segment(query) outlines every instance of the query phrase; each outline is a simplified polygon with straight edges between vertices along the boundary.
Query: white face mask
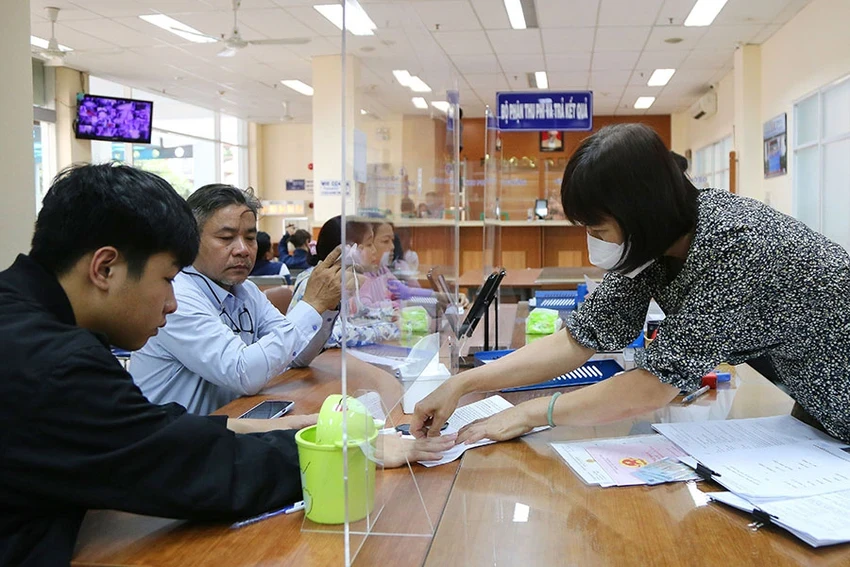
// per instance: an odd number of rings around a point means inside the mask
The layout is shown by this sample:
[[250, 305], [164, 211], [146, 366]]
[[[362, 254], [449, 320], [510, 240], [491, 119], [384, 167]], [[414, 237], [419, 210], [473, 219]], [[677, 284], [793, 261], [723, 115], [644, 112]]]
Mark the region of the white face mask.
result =
[[[611, 270], [618, 264], [625, 254], [626, 250], [625, 244], [611, 243], [594, 237], [587, 233], [587, 243], [589, 255], [589, 259], [592, 264], [604, 270]], [[651, 260], [641, 266], [630, 272], [622, 274], [630, 278], [634, 278], [640, 273], [652, 264], [654, 260]]]
[[383, 266], [389, 267], [391, 262], [391, 253], [389, 252], [384, 252], [381, 257], [380, 261], [380, 265]]

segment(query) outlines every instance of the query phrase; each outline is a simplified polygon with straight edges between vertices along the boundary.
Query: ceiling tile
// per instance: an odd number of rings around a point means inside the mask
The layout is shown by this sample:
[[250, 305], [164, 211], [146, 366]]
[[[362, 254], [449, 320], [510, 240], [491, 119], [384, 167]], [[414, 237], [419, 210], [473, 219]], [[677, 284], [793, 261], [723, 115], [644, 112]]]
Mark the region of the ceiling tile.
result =
[[100, 19], [99, 15], [89, 10], [67, 0], [31, 0], [29, 4], [30, 6], [30, 12], [37, 15], [41, 18], [47, 19], [45, 7], [56, 7], [61, 9], [58, 15], [58, 23], [77, 20], [83, 20]]
[[636, 26], [634, 27], [599, 27], [596, 32], [596, 36], [594, 49], [598, 51], [623, 50], [642, 50], [647, 41], [651, 29], [650, 26]]
[[527, 29], [525, 30], [498, 30], [486, 32], [496, 53], [518, 54], [535, 53], [542, 53], [541, 37], [539, 29]]
[[481, 55], [455, 55], [451, 58], [455, 65], [461, 73], [497, 73], [501, 71], [501, 67], [498, 60], [494, 54], [483, 54]]
[[617, 70], [631, 70], [635, 65], [640, 55], [640, 51], [605, 51], [601, 52], [594, 52], [592, 60], [592, 70], [596, 71]]
[[496, 2], [493, 0], [470, 0], [473, 7], [480, 22], [484, 29], [488, 30], [511, 29], [507, 13], [502, 2]]
[[[59, 43], [76, 50], [115, 48], [115, 44], [98, 39], [88, 34], [80, 32], [58, 22], [55, 27], [55, 34]], [[31, 25], [31, 31], [32, 35], [46, 39], [50, 38], [51, 30], [51, 26], [49, 22], [33, 22]]]
[[286, 11], [294, 18], [314, 31], [318, 35], [326, 37], [334, 36], [339, 37], [341, 34], [341, 30], [332, 24], [310, 5], [305, 6], [295, 6], [286, 8]]
[[101, 20], [81, 20], [71, 21], [66, 24], [69, 28], [115, 45], [119, 45], [123, 47], [146, 47], [150, 46], [163, 45], [164, 43], [149, 35], [139, 32], [117, 22], [111, 21], [107, 23]]
[[681, 27], [684, 21], [689, 14], [695, 3], [694, 0], [665, 0], [663, 5], [658, 14], [655, 24], [659, 26], [668, 26]]
[[596, 25], [599, 0], [536, 0], [535, 4], [537, 13], [539, 28], [553, 28], [591, 26]]
[[280, 8], [244, 11], [240, 10], [240, 27], [244, 24], [269, 39], [308, 37], [314, 36], [315, 32], [292, 16], [286, 11]]
[[583, 53], [561, 54], [552, 54], [546, 53], [545, 58], [547, 71], [551, 72], [564, 71], [586, 71], [590, 69], [591, 59], [591, 51]]
[[[656, 26], [652, 30], [646, 44], [645, 50], [674, 51], [679, 51], [693, 49], [705, 34], [708, 28], [704, 27], [660, 26]], [[681, 39], [682, 41], [678, 43], [669, 43], [664, 40], [668, 39]]]
[[437, 32], [433, 34], [434, 38], [447, 54], [452, 55], [465, 55], [492, 54], [493, 50], [485, 33], [481, 31], [472, 31], [470, 32]]
[[431, 31], [449, 31], [482, 30], [481, 25], [470, 3], [465, 0], [428, 0], [412, 2], [414, 9], [427, 29]]
[[690, 52], [683, 65], [689, 69], [717, 69], [734, 60], [734, 48], [732, 49], [724, 49], [720, 50], [712, 49], [707, 50], [703, 49], [696, 49]]
[[765, 26], [762, 24], [752, 24], [748, 25], [720, 26], [713, 25], [708, 27], [706, 32], [695, 47], [702, 49], [711, 48], [721, 49], [720, 48], [734, 47], [738, 43], [748, 43], [759, 34]]
[[588, 85], [589, 75], [589, 71], [569, 71], [565, 72], [548, 72], [549, 87], [553, 89], [569, 90], [576, 89], [586, 89]]
[[685, 60], [689, 55], [688, 51], [683, 50], [679, 51], [670, 50], [666, 51], [643, 51], [638, 59], [637, 66], [643, 68], [655, 69], [660, 68], [678, 68]]
[[765, 26], [757, 35], [750, 40], [750, 43], [757, 44], [759, 45], [764, 43], [778, 31], [782, 26], [779, 24], [771, 24]]
[[583, 52], [588, 52], [593, 50], [595, 34], [595, 28], [589, 27], [581, 28], [558, 28], [542, 29], [541, 32], [544, 52], [547, 54]]
[[507, 88], [507, 82], [503, 73], [496, 73], [476, 74], [466, 74], [465, 78], [469, 85], [478, 92], [482, 88], [486, 89], [489, 88], [502, 89]]
[[637, 2], [630, 0], [602, 0], [599, 12], [598, 26], [631, 26], [654, 25], [664, 0], [641, 0]]
[[542, 54], [528, 54], [524, 55], [506, 54], [499, 54], [498, 59], [504, 73], [525, 73], [545, 70], [545, 66], [544, 59]]
[[779, 14], [788, 2], [788, 0], [748, 0], [744, 1], [732, 1], [727, 3], [716, 17], [712, 25], [717, 25], [722, 26], [740, 24], [767, 24], [772, 22], [775, 17]]
[[599, 89], [604, 90], [616, 86], [622, 87], [628, 83], [632, 71], [612, 71], [591, 71], [589, 87], [594, 90]]

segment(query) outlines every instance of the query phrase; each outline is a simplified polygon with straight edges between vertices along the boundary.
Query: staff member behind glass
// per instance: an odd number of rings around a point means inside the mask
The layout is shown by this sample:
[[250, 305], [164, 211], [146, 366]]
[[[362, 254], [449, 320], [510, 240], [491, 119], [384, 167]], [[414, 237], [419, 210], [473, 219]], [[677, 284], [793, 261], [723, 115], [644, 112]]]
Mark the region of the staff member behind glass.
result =
[[655, 299], [666, 314], [655, 339], [636, 359], [637, 368], [577, 391], [530, 400], [461, 430], [457, 442], [512, 439], [540, 425], [592, 425], [621, 420], [660, 408], [683, 390], [696, 390], [702, 377], [722, 361], [737, 364], [766, 355], [796, 403], [794, 414], [850, 443], [850, 258], [842, 247], [763, 203], [716, 189], [696, 189], [677, 165], [657, 134], [645, 125], [627, 124], [605, 127], [582, 143], [566, 166], [562, 186], [562, 199], [567, 218], [586, 227], [590, 261], [608, 272], [599, 287], [568, 320], [565, 329], [489, 364], [453, 377], [417, 405], [410, 429], [416, 436], [435, 436], [465, 393], [537, 383], [576, 369], [596, 351], [622, 349], [641, 332], [650, 299]]
[[194, 263], [177, 274], [173, 285], [179, 308], [167, 318], [167, 327], [131, 356], [130, 369], [135, 381], [153, 403], [178, 402], [193, 413], [208, 414], [240, 396], [256, 394], [273, 378], [290, 366], [307, 366], [321, 350], [331, 331], [340, 299], [339, 250], [333, 251], [314, 271], [301, 302], [284, 317], [252, 282], [247, 280], [257, 255], [257, 214], [260, 204], [253, 194], [229, 185], [213, 184], [198, 189], [187, 199], [201, 232], [199, 251]]

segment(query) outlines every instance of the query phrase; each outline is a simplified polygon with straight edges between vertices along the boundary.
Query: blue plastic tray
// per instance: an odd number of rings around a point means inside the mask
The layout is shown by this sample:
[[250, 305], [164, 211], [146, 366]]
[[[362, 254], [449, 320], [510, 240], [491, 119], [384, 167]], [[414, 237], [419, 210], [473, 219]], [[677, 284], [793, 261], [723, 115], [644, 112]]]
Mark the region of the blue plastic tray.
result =
[[535, 307], [546, 308], [564, 311], [574, 310], [576, 307], [577, 292], [574, 290], [564, 290], [548, 291], [540, 290], [535, 293]]
[[[589, 361], [577, 369], [571, 372], [541, 383], [500, 390], [504, 392], [513, 392], [552, 388], [559, 388], [597, 383], [623, 370], [622, 366], [614, 360], [608, 359]], [[499, 350], [497, 351], [482, 351], [474, 354], [476, 361], [483, 364], [487, 361], [495, 360], [514, 351], [512, 350]]]

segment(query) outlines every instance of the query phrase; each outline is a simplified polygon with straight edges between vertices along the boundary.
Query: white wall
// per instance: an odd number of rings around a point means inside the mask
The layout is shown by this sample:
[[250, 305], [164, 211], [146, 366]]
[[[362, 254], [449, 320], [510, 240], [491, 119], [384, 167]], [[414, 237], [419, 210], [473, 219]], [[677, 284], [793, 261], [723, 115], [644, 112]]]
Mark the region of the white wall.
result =
[[734, 111], [734, 72], [729, 72], [716, 86], [718, 110], [714, 116], [697, 120], [693, 119], [688, 112], [679, 113], [671, 115], [671, 144], [674, 151], [683, 155], [688, 149], [694, 153], [699, 149], [720, 140], [733, 133]]
[[29, 251], [35, 220], [35, 200], [32, 109], [33, 96], [32, 85], [32, 65], [29, 41], [30, 17], [29, 0], [3, 0], [0, 5], [0, 74], [3, 78], [5, 87], [0, 92], [0, 168], [3, 178], [0, 188], [3, 204], [0, 208], [0, 271], [12, 263], [18, 253], [25, 253]]
[[792, 196], [793, 140], [793, 102], [820, 87], [850, 73], [850, 3], [846, 0], [816, 0], [805, 8], [766, 42], [762, 46], [762, 97], [761, 108], [762, 122], [784, 112], [788, 118], [789, 174], [762, 181], [765, 193], [771, 204], [778, 209], [790, 214], [792, 210]]

